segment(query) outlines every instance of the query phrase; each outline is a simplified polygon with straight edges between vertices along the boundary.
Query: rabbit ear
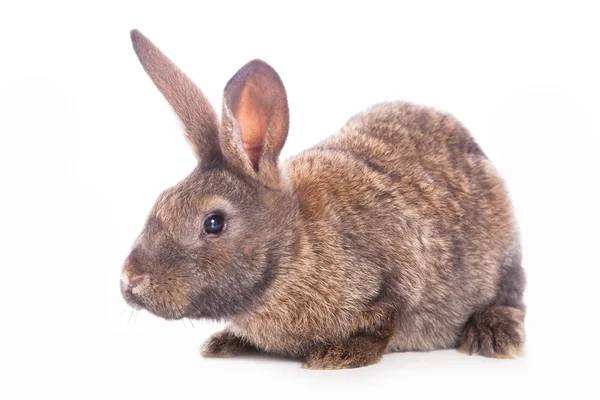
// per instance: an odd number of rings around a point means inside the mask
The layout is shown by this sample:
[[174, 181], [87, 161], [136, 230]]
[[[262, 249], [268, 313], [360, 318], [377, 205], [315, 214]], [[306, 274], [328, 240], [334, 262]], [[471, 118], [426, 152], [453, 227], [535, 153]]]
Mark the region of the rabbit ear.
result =
[[141, 64], [156, 86], [172, 107], [184, 125], [186, 137], [190, 143], [199, 162], [207, 162], [211, 163], [216, 159], [221, 157], [218, 135], [219, 125], [216, 113], [198, 87], [151, 42], [141, 33], [137, 30], [131, 30], [131, 37], [133, 46]]
[[256, 176], [270, 186], [276, 185], [279, 180], [278, 157], [287, 137], [289, 122], [289, 113], [286, 92], [279, 76], [273, 68], [261, 60], [253, 60], [241, 68], [230, 80], [224, 89], [223, 116], [221, 131], [221, 148], [226, 159], [249, 175]]

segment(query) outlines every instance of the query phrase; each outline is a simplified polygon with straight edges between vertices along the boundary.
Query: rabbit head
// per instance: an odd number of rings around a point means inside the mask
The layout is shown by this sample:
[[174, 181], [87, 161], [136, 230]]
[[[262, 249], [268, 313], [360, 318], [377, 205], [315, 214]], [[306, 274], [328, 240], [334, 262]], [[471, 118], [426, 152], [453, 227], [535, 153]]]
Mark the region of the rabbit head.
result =
[[293, 200], [289, 189], [278, 168], [278, 157], [287, 137], [289, 116], [285, 89], [277, 73], [267, 64], [259, 60], [250, 61], [234, 75], [225, 87], [221, 123], [202, 92], [140, 32], [133, 30], [131, 36], [134, 48], [143, 67], [182, 121], [186, 136], [198, 161], [196, 168], [183, 180], [160, 195], [150, 213], [144, 228], [124, 264], [121, 279], [121, 291], [126, 301], [134, 308], [141, 308], [166, 319], [191, 318], [228, 318], [251, 308], [274, 279], [276, 266], [286, 243], [291, 241]]

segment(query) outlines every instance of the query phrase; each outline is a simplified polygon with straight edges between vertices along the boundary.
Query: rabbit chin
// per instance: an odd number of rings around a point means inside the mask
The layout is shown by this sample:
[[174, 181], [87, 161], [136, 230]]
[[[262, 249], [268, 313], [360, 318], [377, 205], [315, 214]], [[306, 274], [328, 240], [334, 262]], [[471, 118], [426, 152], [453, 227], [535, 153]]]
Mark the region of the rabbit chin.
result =
[[147, 293], [141, 292], [137, 292], [125, 289], [122, 286], [121, 290], [122, 296], [129, 306], [136, 310], [145, 310], [154, 315], [167, 320], [175, 320], [193, 316], [187, 315], [187, 309], [178, 306], [174, 304], [167, 304], [159, 300], [161, 299], [155, 299]]
[[247, 311], [247, 306], [251, 302], [239, 302], [234, 299], [216, 297], [210, 294], [198, 295], [192, 299], [174, 299], [169, 297], [168, 299], [146, 290], [129, 290], [122, 286], [121, 289], [122, 296], [128, 305], [134, 309], [139, 310], [145, 310], [158, 317], [168, 320], [176, 320], [185, 318], [196, 319], [200, 319], [223, 320], [234, 315], [238, 315]]

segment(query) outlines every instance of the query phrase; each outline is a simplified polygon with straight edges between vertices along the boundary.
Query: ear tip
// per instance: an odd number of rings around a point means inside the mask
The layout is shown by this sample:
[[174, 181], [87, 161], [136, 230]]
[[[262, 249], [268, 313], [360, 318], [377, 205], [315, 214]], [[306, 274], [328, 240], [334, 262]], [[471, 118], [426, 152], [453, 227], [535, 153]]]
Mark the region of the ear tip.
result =
[[130, 37], [134, 45], [140, 41], [141, 40], [145, 39], [145, 37], [140, 31], [136, 29], [132, 29], [130, 32]]
[[254, 59], [250, 61], [244, 66], [252, 69], [259, 68], [265, 68], [269, 70], [273, 70], [274, 72], [274, 68], [271, 65], [264, 61], [260, 59]]
[[246, 74], [255, 75], [260, 75], [269, 76], [273, 79], [280, 81], [282, 80], [276, 70], [268, 63], [263, 60], [259, 59], [253, 59], [243, 66], [239, 71], [245, 71]]
[[256, 58], [248, 62], [247, 64], [251, 65], [255, 64], [262, 65], [269, 65], [268, 63], [261, 59]]

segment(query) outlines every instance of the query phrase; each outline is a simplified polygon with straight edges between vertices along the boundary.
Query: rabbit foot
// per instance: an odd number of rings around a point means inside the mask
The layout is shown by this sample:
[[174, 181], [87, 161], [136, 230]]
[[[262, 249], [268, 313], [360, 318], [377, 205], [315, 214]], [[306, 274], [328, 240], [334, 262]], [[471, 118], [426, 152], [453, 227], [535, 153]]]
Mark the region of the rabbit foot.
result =
[[522, 354], [524, 342], [524, 329], [523, 325], [524, 315], [523, 311], [515, 307], [501, 306], [491, 306], [482, 312], [477, 313], [472, 316], [466, 324], [460, 340], [459, 351], [468, 355], [477, 354], [488, 357], [499, 358], [516, 358]]
[[305, 364], [302, 366], [307, 369], [325, 370], [340, 369], [346, 369], [363, 367], [377, 363], [381, 358], [388, 344], [389, 337], [382, 337], [365, 335], [353, 336], [346, 341], [338, 344], [322, 344], [317, 346], [310, 351], [306, 357]]
[[230, 357], [250, 350], [252, 347], [246, 340], [241, 338], [226, 330], [224, 330], [213, 335], [205, 342], [200, 353], [204, 357]]

